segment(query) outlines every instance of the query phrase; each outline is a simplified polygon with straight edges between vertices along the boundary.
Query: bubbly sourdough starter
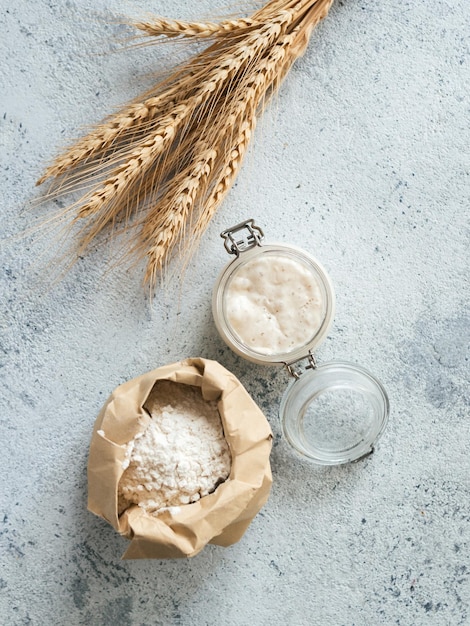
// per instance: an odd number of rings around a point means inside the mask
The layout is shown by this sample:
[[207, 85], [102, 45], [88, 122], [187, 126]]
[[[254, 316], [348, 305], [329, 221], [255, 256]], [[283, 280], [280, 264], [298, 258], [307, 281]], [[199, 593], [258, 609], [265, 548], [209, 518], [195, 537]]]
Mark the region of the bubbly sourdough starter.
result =
[[225, 295], [225, 308], [227, 320], [238, 340], [255, 352], [264, 355], [270, 355], [288, 353], [308, 343], [320, 329], [324, 316], [324, 304], [319, 283], [312, 270], [302, 263], [290, 257], [278, 253], [259, 255], [240, 267], [228, 284]]

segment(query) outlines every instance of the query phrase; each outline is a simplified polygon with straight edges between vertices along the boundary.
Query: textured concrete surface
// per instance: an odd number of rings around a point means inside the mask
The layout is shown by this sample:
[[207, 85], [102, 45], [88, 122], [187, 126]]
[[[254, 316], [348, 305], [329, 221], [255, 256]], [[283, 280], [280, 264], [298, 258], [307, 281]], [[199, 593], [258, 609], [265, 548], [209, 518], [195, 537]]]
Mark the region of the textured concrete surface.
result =
[[[233, 12], [214, 0], [134, 3], [122, 0], [0, 0], [0, 137], [2, 240], [0, 277], [1, 343], [0, 623], [39, 625], [290, 625], [294, 626], [461, 625], [470, 624], [470, 445], [468, 371], [468, 258], [470, 11], [467, 0], [416, 0], [412, 2], [338, 1], [264, 117], [239, 180], [205, 236], [182, 287], [173, 282], [150, 306], [141, 292], [139, 271], [106, 269], [107, 250], [97, 246], [59, 283], [51, 286], [42, 255], [57, 245], [52, 235], [22, 237], [38, 212], [44, 218], [57, 207], [52, 202], [35, 211], [25, 208], [37, 194], [33, 185], [45, 162], [84, 124], [95, 121], [151, 84], [151, 70], [171, 62], [174, 53], [167, 47], [113, 54], [117, 41], [128, 33], [115, 18], [144, 9], [181, 18]], [[266, 413], [276, 437], [272, 457], [274, 484], [271, 498], [240, 543], [228, 549], [210, 546], [192, 561], [120, 562], [126, 543], [108, 525], [86, 511], [86, 459], [91, 427], [102, 402], [116, 385], [155, 366], [198, 355], [216, 359], [239, 376]], [[324, 470], [297, 460], [281, 438], [277, 411], [287, 380], [284, 372], [250, 364], [232, 354], [217, 336], [210, 314], [211, 287], [226, 258], [218, 232], [250, 215], [263, 225], [270, 240], [290, 242], [310, 250], [326, 265], [336, 287], [338, 303], [334, 328], [316, 356], [323, 362], [333, 358], [357, 361], [376, 373], [388, 388], [392, 407], [390, 423], [373, 457], [353, 465]]]

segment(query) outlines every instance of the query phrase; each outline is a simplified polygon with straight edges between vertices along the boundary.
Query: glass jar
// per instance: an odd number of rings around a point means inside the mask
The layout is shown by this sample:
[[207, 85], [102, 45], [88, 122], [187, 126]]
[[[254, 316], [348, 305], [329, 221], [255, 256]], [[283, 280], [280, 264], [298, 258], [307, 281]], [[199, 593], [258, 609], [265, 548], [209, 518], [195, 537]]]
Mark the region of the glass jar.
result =
[[236, 257], [222, 269], [214, 288], [212, 306], [215, 323], [221, 337], [234, 352], [250, 361], [266, 365], [284, 365], [293, 379], [283, 397], [280, 408], [280, 417], [283, 433], [289, 444], [303, 457], [322, 465], [332, 465], [359, 460], [373, 452], [375, 442], [385, 428], [389, 413], [389, 402], [384, 388], [374, 376], [361, 367], [350, 363], [334, 362], [318, 365], [312, 351], [325, 339], [333, 321], [335, 302], [332, 284], [322, 265], [308, 253], [296, 247], [276, 244], [265, 245], [263, 231], [250, 219], [221, 233], [227, 251]]

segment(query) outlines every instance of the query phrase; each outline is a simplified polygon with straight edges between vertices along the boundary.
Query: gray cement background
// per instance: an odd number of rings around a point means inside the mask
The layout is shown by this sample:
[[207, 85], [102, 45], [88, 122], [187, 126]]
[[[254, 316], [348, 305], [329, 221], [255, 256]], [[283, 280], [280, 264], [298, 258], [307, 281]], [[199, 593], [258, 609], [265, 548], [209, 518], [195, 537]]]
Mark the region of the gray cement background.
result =
[[[182, 287], [171, 283], [150, 307], [142, 294], [139, 271], [114, 269], [103, 275], [107, 251], [97, 246], [58, 284], [50, 287], [40, 256], [57, 245], [52, 235], [19, 237], [34, 222], [34, 212], [24, 208], [37, 194], [33, 185], [46, 161], [86, 123], [95, 122], [151, 84], [150, 71], [174, 60], [171, 47], [111, 54], [125, 31], [114, 20], [121, 14], [140, 15], [140, 9], [175, 17], [211, 16], [228, 13], [221, 0], [152, 2], [115, 0], [0, 0], [0, 139], [2, 239], [0, 277], [1, 344], [0, 623], [7, 625], [209, 625], [376, 626], [464, 625], [470, 623], [470, 445], [468, 373], [468, 259], [470, 8], [466, 0], [417, 0], [413, 2], [337, 1], [261, 122], [238, 182], [206, 233]], [[105, 523], [86, 511], [86, 459], [92, 424], [102, 403], [116, 385], [145, 371], [191, 355], [217, 359], [238, 376], [265, 411], [276, 437], [272, 458], [274, 482], [271, 498], [239, 544], [227, 549], [209, 546], [193, 560], [121, 562], [126, 542]], [[327, 267], [338, 294], [334, 328], [316, 356], [324, 363], [333, 358], [358, 362], [377, 374], [389, 392], [392, 409], [389, 425], [373, 456], [355, 465], [323, 469], [296, 460], [280, 436], [277, 411], [287, 380], [284, 372], [253, 365], [235, 356], [219, 339], [211, 319], [210, 299], [213, 282], [227, 259], [218, 232], [250, 215], [263, 225], [270, 240], [289, 242], [312, 251]], [[51, 203], [38, 210], [42, 217], [57, 208]]]

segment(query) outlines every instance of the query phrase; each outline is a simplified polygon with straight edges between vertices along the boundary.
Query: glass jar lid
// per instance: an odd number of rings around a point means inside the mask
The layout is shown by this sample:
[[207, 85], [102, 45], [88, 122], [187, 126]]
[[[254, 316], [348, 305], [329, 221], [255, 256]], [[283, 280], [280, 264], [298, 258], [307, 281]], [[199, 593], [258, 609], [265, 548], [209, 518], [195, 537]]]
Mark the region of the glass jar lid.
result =
[[280, 408], [280, 417], [283, 433], [286, 439], [299, 454], [321, 465], [335, 465], [358, 460], [373, 452], [375, 442], [382, 433], [388, 420], [389, 412], [389, 403], [387, 395], [381, 383], [365, 369], [354, 364], [342, 362], [331, 362], [318, 366], [314, 365], [300, 375], [296, 374], [296, 379], [291, 383], [283, 397]]
[[[222, 338], [236, 353], [253, 362], [264, 364], [276, 364], [295, 361], [305, 356], [325, 338], [332, 323], [334, 312], [334, 293], [329, 277], [319, 262], [306, 252], [293, 246], [287, 246], [278, 244], [262, 245], [258, 241], [242, 250], [236, 249], [236, 258], [223, 269], [215, 285], [212, 304], [215, 323]], [[246, 227], [247, 222], [228, 231], [232, 234], [242, 227]]]

